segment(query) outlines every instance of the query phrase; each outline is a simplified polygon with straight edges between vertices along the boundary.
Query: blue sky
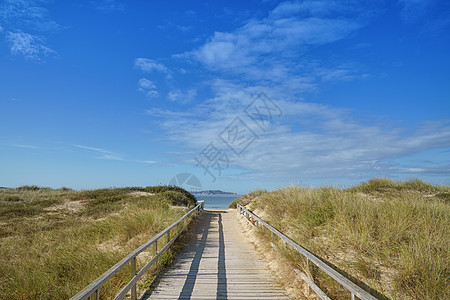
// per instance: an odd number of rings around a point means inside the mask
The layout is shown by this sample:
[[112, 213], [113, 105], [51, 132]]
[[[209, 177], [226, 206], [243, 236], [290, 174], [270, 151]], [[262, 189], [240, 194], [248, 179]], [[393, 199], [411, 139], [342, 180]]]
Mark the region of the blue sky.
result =
[[450, 3], [442, 0], [348, 1], [95, 1], [0, 0], [0, 186], [34, 185], [82, 189], [104, 187], [166, 184], [177, 174], [185, 172], [198, 176], [203, 188], [245, 192], [258, 188], [271, 189], [291, 184], [348, 186], [376, 177], [389, 177], [395, 179], [421, 178], [434, 183], [448, 184], [450, 179]]

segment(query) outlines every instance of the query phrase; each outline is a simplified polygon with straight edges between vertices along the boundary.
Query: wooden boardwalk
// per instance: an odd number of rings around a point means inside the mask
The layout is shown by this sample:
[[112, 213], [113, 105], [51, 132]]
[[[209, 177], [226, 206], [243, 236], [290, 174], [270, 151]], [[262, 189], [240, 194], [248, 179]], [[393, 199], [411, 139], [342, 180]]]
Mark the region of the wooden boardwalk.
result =
[[266, 263], [259, 260], [257, 255], [251, 244], [245, 240], [239, 229], [235, 211], [218, 211], [206, 210], [201, 214], [193, 236], [190, 242], [177, 257], [173, 265], [161, 275], [154, 288], [141, 299], [272, 299], [288, 299], [283, 289], [271, 279]]

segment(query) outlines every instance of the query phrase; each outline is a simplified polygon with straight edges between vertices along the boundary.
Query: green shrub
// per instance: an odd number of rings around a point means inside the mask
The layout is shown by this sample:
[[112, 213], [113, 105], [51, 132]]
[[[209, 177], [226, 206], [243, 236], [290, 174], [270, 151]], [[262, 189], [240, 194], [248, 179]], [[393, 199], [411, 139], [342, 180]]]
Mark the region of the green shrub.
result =
[[17, 202], [22, 201], [22, 200], [19, 196], [15, 195], [5, 195], [2, 200], [4, 201], [11, 202]]
[[193, 195], [181, 187], [168, 185], [163, 185], [165, 186], [151, 186], [147, 187], [142, 191], [153, 193], [163, 193], [167, 191], [171, 191], [180, 193], [184, 195], [186, 203], [181, 205], [190, 206], [196, 205], [197, 201], [194, 195]]
[[21, 191], [37, 191], [41, 189], [48, 189], [46, 188], [42, 188], [38, 186], [32, 185], [33, 186], [29, 186], [25, 185], [26, 186], [21, 186], [16, 188], [16, 190]]

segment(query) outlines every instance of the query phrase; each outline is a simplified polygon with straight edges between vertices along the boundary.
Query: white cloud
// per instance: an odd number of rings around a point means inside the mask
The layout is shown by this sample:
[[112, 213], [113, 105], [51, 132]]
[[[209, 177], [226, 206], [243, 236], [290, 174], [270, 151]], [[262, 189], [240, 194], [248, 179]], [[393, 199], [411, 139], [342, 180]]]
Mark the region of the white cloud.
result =
[[148, 89], [156, 89], [156, 85], [151, 81], [145, 78], [141, 78], [138, 83], [139, 87], [139, 88], [147, 90]]
[[0, 22], [2, 22], [2, 26], [0, 26], [0, 31], [6, 32], [5, 38], [10, 47], [10, 52], [14, 55], [22, 55], [27, 58], [40, 61], [43, 56], [57, 53], [45, 44], [43, 35], [61, 30], [61, 26], [49, 17], [48, 9], [43, 6], [49, 2], [47, 1], [22, 0], [18, 1], [7, 0], [0, 4]]
[[155, 98], [159, 96], [159, 92], [155, 90], [148, 90], [150, 91], [146, 91], [146, 95], [151, 98]]
[[165, 110], [157, 108], [154, 108], [146, 110], [146, 114], [150, 115], [151, 116], [160, 116], [176, 118], [179, 117], [194, 117], [195, 115], [194, 113], [188, 112], [184, 110], [183, 111], [179, 111]]
[[195, 89], [191, 89], [183, 91], [182, 91], [178, 89], [169, 92], [168, 95], [169, 100], [174, 101], [172, 102], [188, 103], [192, 101], [195, 97], [197, 95], [197, 91]]
[[49, 48], [43, 44], [43, 39], [39, 37], [26, 33], [19, 31], [17, 32], [8, 32], [7, 39], [10, 45], [10, 50], [12, 54], [17, 55], [22, 55], [26, 58], [39, 60], [43, 56], [47, 56], [55, 53], [55, 51]]
[[[250, 103], [260, 87], [245, 88], [225, 82], [216, 82], [216, 97], [193, 107], [187, 112], [150, 111], [149, 113], [162, 119], [161, 125], [166, 137], [188, 149], [196, 150], [197, 154], [213, 140], [216, 146], [227, 152], [235, 167], [245, 170], [245, 176], [249, 178], [290, 180], [294, 178], [356, 178], [376, 176], [388, 176], [405, 173], [407, 168], [393, 160], [427, 150], [450, 147], [450, 122], [423, 123], [417, 130], [408, 135], [402, 127], [388, 127], [382, 123], [375, 122], [371, 124], [358, 122], [347, 110], [308, 102], [296, 102], [282, 98], [282, 92], [277, 95], [271, 95], [283, 112], [281, 119], [275, 119], [268, 131], [262, 132], [243, 111], [246, 105]], [[241, 157], [234, 155], [218, 136], [237, 115], [260, 137], [243, 152]], [[182, 155], [178, 157], [186, 163], [192, 163], [193, 156]], [[439, 173], [442, 168], [420, 171], [421, 174]], [[419, 173], [419, 167], [408, 166], [410, 173]]]
[[40, 147], [32, 145], [20, 144], [9, 144], [9, 146], [22, 148], [33, 149], [40, 149]]
[[141, 160], [143, 161], [138, 160], [134, 162], [137, 162], [147, 164], [153, 165], [151, 164], [155, 164], [159, 163], [157, 161], [147, 160]]
[[120, 160], [120, 161], [124, 160], [124, 159], [123, 155], [99, 148], [86, 146], [75, 144], [73, 145], [75, 147], [87, 150], [92, 151], [98, 154], [100, 154], [100, 156], [94, 158], [100, 159], [115, 160]]
[[141, 78], [138, 82], [138, 90], [144, 93], [148, 96], [152, 98], [158, 97], [159, 95], [156, 85], [151, 81], [145, 78]]
[[[203, 46], [175, 57], [198, 61], [216, 76], [206, 83], [211, 91], [211, 97], [185, 111], [175, 111], [155, 109], [146, 112], [159, 121], [164, 137], [187, 150], [177, 158], [184, 163], [194, 163], [192, 154], [185, 154], [193, 151], [197, 154], [212, 141], [229, 154], [234, 166], [244, 171], [238, 179], [297, 180], [304, 178], [357, 178], [409, 173], [432, 174], [443, 173], [445, 166], [439, 168], [439, 162], [434, 163], [433, 168], [403, 164], [398, 161], [407, 156], [429, 150], [450, 147], [450, 122], [420, 124], [415, 130], [410, 131], [398, 126], [389, 126], [382, 122], [360, 121], [345, 109], [304, 101], [308, 92], [316, 90], [321, 83], [354, 80], [368, 77], [357, 69], [357, 63], [341, 63], [336, 57], [334, 65], [321, 60], [310, 51], [316, 47], [344, 39], [364, 26], [371, 14], [371, 2], [349, 1], [297, 1], [280, 3], [266, 18], [251, 19], [244, 25], [231, 32], [216, 32]], [[262, 131], [244, 112], [244, 108], [263, 90], [283, 109], [283, 117], [275, 120], [267, 131]], [[259, 137], [239, 157], [233, 154], [218, 136], [236, 117], [240, 117]], [[173, 88], [167, 97], [176, 102], [185, 93]]]
[[117, 11], [121, 12], [125, 10], [125, 9], [124, 5], [116, 3], [116, 1], [112, 0], [102, 0], [98, 1], [91, 1], [90, 4], [96, 9], [103, 12], [112, 12]]
[[343, 2], [339, 1], [288, 1], [280, 4], [264, 18], [253, 18], [248, 20], [246, 24], [231, 32], [215, 32], [205, 44], [194, 50], [175, 56], [179, 58], [185, 58], [197, 61], [212, 71], [219, 72], [220, 76], [233, 76], [237, 81], [283, 90], [287, 93], [300, 95], [315, 90], [322, 81], [345, 81], [365, 78], [367, 74], [360, 74], [357, 68], [347, 65], [341, 65], [315, 58], [314, 53], [309, 52], [312, 48], [345, 39], [362, 27], [367, 21], [374, 7], [369, 3], [361, 4], [356, 1]]
[[176, 91], [171, 91], [168, 93], [168, 97], [171, 101], [175, 101], [176, 100], [180, 97], [182, 96], [182, 94], [180, 90], [174, 90]]
[[[287, 2], [280, 4], [268, 17], [258, 20], [252, 19], [245, 25], [231, 33], [215, 32], [212, 38], [204, 45], [189, 54], [212, 69], [232, 70], [236, 69], [240, 71], [247, 66], [263, 61], [258, 57], [269, 55], [283, 56], [283, 52], [289, 55], [293, 52], [302, 53], [307, 46], [330, 43], [343, 38], [361, 27], [357, 17], [350, 18], [337, 14], [333, 17], [328, 16], [322, 12], [325, 6], [322, 1], [308, 1], [309, 5], [298, 2], [293, 3]], [[334, 12], [340, 13], [336, 7]], [[323, 9], [317, 9], [320, 5]], [[325, 9], [329, 11], [330, 7]]]
[[157, 61], [147, 58], [136, 58], [134, 64], [135, 68], [139, 69], [144, 72], [150, 72], [155, 71], [165, 73], [169, 75], [170, 71], [167, 67], [162, 64], [157, 62]]
[[354, 68], [347, 66], [342, 65], [329, 69], [324, 69], [321, 73], [319, 69], [318, 71], [317, 69], [317, 75], [324, 81], [329, 81], [333, 82], [342, 81], [348, 81], [353, 80], [357, 78], [364, 78], [368, 76], [367, 74], [358, 74], [358, 73]]
[[[219, 71], [219, 75], [234, 76], [236, 82], [245, 81], [249, 84], [254, 84], [286, 91], [292, 94], [298, 94], [314, 91], [321, 82], [325, 81], [338, 82], [364, 78], [367, 74], [360, 74], [356, 68], [346, 65], [331, 65], [305, 55], [311, 47], [334, 42], [345, 38], [363, 26], [366, 17], [372, 9], [370, 4], [360, 5], [354, 1], [343, 3], [339, 1], [298, 1], [294, 2], [283, 2], [265, 17], [259, 19], [253, 18], [248, 20], [246, 24], [231, 32], [215, 32], [205, 44], [196, 49], [174, 56], [175, 58], [192, 60], [202, 63], [208, 70]], [[146, 72], [157, 71], [169, 74], [168, 68], [154, 60], [146, 58], [137, 58], [135, 62], [135, 67]], [[186, 92], [173, 89], [168, 94], [168, 98], [173, 101], [187, 96]]]
[[82, 149], [90, 151], [98, 154], [99, 156], [93, 157], [96, 159], [100, 159], [111, 160], [127, 162], [137, 163], [150, 164], [155, 164], [159, 163], [157, 161], [149, 160], [134, 160], [126, 159], [124, 155], [100, 148], [75, 144], [72, 146]]
[[48, 9], [43, 6], [49, 1], [22, 0], [18, 1], [7, 0], [2, 4], [0, 6], [0, 20], [5, 21], [4, 26], [16, 26], [19, 28], [12, 28], [15, 30], [27, 28], [29, 30], [44, 32], [53, 32], [61, 29], [61, 26], [50, 18]]
[[272, 16], [280, 18], [285, 18], [293, 15], [304, 18], [311, 17], [329, 18], [346, 16], [348, 17], [355, 16], [355, 14], [362, 13], [361, 15], [368, 13], [378, 5], [377, 0], [364, 2], [357, 0], [343, 1], [337, 0], [306, 0], [302, 1], [286, 1], [279, 4], [272, 12]]

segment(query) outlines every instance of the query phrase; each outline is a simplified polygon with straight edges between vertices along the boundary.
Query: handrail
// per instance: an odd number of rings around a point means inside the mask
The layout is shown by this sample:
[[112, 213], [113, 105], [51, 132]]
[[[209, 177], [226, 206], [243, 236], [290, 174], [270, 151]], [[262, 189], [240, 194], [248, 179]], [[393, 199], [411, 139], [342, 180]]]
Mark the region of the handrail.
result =
[[256, 215], [241, 205], [237, 203], [237, 211], [239, 215], [244, 215], [245, 218], [250, 221], [250, 217], [257, 221], [276, 235], [286, 243], [304, 256], [310, 261], [312, 262], [319, 268], [349, 291], [351, 292], [352, 300], [354, 300], [356, 295], [359, 299], [366, 300], [377, 300], [377, 298], [373, 296], [366, 291], [332, 268], [316, 256], [294, 242], [289, 238], [268, 224]]
[[[100, 291], [101, 286], [106, 282], [126, 265], [131, 261], [131, 279], [128, 283], [114, 299], [122, 299], [131, 289], [131, 300], [137, 300], [136, 289], [136, 283], [153, 264], [169, 247], [184, 230], [188, 224], [185, 224], [182, 229], [171, 238], [170, 233], [171, 229], [175, 227], [186, 218], [195, 212], [200, 213], [204, 208], [204, 201], [199, 201], [197, 205], [183, 216], [175, 222], [148, 241], [133, 251], [116, 264], [71, 298], [69, 300], [83, 300], [89, 297], [92, 299], [99, 299]], [[136, 257], [153, 244], [155, 244], [155, 255], [140, 271], [136, 272]], [[163, 248], [158, 252], [158, 240], [167, 234], [167, 242]]]

